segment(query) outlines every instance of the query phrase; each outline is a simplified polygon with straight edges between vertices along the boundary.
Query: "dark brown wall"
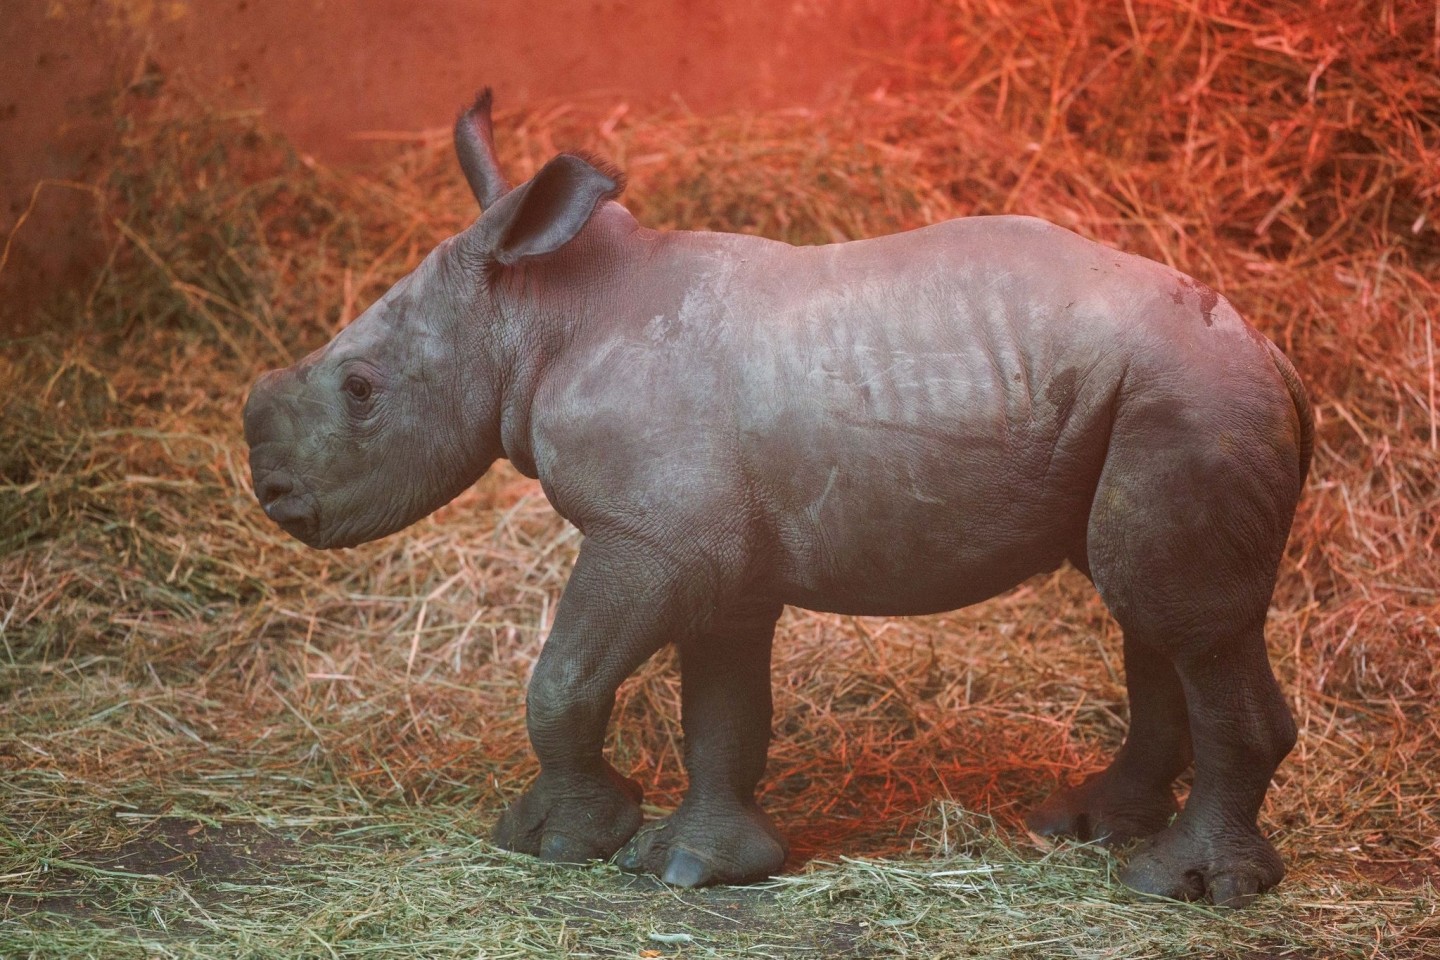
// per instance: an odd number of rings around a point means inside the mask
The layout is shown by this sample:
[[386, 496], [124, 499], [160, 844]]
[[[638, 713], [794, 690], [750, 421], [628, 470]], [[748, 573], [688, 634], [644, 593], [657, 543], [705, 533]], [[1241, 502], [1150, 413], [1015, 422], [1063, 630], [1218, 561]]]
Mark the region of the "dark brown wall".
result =
[[[492, 84], [505, 105], [552, 97], [600, 96], [642, 107], [678, 97], [697, 112], [822, 101], [873, 79], [883, 62], [902, 57], [930, 0], [0, 0], [0, 237], [9, 237], [42, 178], [85, 180], [113, 136], [111, 103], [131, 84], [185, 83], [218, 108], [258, 107], [303, 150], [331, 163], [362, 162], [368, 148], [351, 134], [363, 131], [413, 131], [447, 125], [459, 104], [479, 85]], [[14, 235], [9, 261], [0, 274], [0, 315], [25, 313], [39, 291], [82, 280], [98, 252], [92, 198], [82, 191], [55, 186], [44, 188], [27, 221]]]

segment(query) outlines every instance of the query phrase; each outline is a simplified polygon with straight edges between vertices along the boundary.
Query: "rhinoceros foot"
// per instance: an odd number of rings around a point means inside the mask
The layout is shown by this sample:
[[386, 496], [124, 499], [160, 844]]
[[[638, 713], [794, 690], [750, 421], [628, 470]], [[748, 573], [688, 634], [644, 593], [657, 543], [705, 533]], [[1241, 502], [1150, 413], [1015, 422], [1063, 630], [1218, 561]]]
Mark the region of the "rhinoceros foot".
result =
[[1254, 827], [1244, 828], [1232, 824], [1222, 828], [1208, 830], [1185, 822], [1183, 816], [1136, 851], [1120, 877], [1122, 882], [1139, 892], [1180, 900], [1208, 900], [1219, 907], [1245, 908], [1258, 894], [1276, 885], [1285, 875], [1284, 865], [1273, 847]]
[[708, 802], [692, 803], [687, 799], [672, 815], [643, 826], [616, 859], [617, 865], [628, 872], [653, 874], [668, 884], [685, 887], [754, 882], [777, 873], [783, 866], [789, 847], [766, 813], [754, 804]]
[[638, 783], [621, 775], [606, 763], [602, 774], [593, 777], [540, 775], [532, 786], [501, 817], [492, 834], [492, 840], [503, 848], [559, 863], [576, 863], [607, 859], [633, 835], [643, 821], [639, 806], [642, 791]]
[[1171, 787], [1139, 784], [1117, 773], [1113, 767], [1091, 776], [1077, 786], [1056, 791], [1026, 817], [1030, 830], [1045, 836], [1065, 836], [1117, 847], [1159, 832], [1168, 825], [1179, 809]]

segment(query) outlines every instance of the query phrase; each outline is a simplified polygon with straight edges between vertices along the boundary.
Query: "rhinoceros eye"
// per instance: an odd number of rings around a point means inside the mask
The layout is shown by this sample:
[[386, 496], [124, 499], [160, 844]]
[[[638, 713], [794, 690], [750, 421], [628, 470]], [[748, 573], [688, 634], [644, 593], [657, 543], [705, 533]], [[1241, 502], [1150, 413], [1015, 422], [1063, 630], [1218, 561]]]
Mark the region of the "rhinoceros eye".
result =
[[369, 381], [360, 375], [352, 374], [346, 378], [343, 384], [343, 388], [348, 395], [357, 402], [365, 402], [371, 397], [372, 387]]

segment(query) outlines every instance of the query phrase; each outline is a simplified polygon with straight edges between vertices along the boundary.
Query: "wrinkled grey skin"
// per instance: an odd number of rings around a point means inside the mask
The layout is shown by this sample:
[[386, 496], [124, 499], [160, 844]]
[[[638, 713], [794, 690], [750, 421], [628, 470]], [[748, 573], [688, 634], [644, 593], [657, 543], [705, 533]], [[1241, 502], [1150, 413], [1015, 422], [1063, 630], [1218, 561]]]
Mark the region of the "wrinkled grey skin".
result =
[[[678, 885], [752, 881], [781, 869], [787, 845], [754, 799], [770, 736], [769, 654], [774, 624], [784, 604], [861, 615], [927, 614], [975, 603], [1068, 560], [1088, 575], [1122, 627], [1132, 728], [1109, 768], [1051, 797], [1030, 818], [1037, 831], [1119, 842], [1148, 837], [1122, 876], [1132, 888], [1237, 906], [1281, 880], [1283, 865], [1255, 823], [1272, 772], [1294, 744], [1295, 728], [1268, 664], [1262, 631], [1279, 561], [1308, 465], [1312, 428], [1304, 392], [1287, 360], [1207, 287], [1164, 266], [1104, 247], [1034, 218], [977, 216], [878, 239], [805, 249], [751, 236], [646, 230], [617, 201], [618, 177], [565, 154], [511, 191], [493, 157], [487, 92], [457, 125], [457, 151], [484, 213], [472, 227], [444, 243], [321, 351], [257, 381], [244, 412], [256, 493], [269, 516], [312, 547], [345, 547], [394, 533], [456, 496], [501, 456], [541, 483], [551, 503], [585, 538], [528, 691], [528, 726], [542, 773], [496, 826], [498, 844], [560, 862], [609, 857]], [[608, 765], [600, 750], [618, 684], [666, 642], [680, 650], [688, 794], [673, 815], [641, 827], [638, 786]], [[1194, 759], [1194, 789], [1179, 816], [1170, 784]]]

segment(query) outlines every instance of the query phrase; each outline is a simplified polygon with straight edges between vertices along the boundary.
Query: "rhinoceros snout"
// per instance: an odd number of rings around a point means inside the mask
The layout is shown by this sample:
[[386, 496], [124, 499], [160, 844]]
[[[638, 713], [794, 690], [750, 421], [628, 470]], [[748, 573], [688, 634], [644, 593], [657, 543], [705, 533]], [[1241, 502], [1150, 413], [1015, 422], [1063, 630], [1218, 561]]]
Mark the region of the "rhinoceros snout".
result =
[[271, 437], [276, 410], [273, 394], [281, 371], [270, 371], [261, 375], [253, 385], [244, 407], [243, 416], [243, 425], [244, 435], [248, 445], [253, 448]]
[[299, 488], [285, 463], [285, 455], [293, 425], [283, 393], [285, 371], [271, 371], [259, 377], [252, 388], [243, 412], [244, 434], [249, 447], [254, 494], [267, 516], [291, 535], [309, 544], [319, 528], [319, 512], [314, 498]]

